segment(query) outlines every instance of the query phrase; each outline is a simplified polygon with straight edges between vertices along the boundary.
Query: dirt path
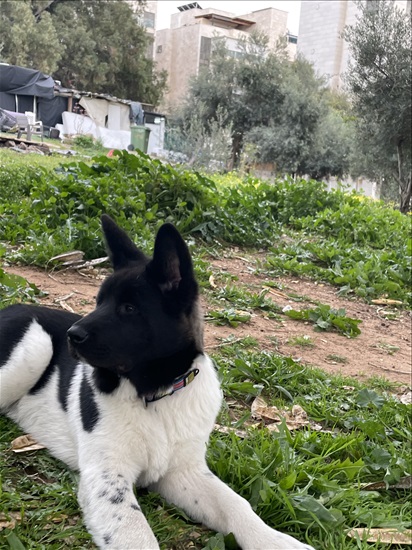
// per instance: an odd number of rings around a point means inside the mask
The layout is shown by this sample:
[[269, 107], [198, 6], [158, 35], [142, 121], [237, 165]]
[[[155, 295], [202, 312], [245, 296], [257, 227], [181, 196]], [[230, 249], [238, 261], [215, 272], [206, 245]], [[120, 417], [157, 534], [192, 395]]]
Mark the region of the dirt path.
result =
[[[411, 314], [379, 306], [369, 305], [357, 300], [337, 297], [336, 288], [295, 277], [282, 277], [274, 280], [280, 290], [274, 289], [267, 294], [280, 307], [289, 305], [296, 309], [300, 309], [308, 305], [313, 306], [307, 302], [297, 303], [289, 298], [288, 294], [297, 294], [311, 300], [321, 302], [335, 308], [345, 308], [347, 316], [361, 320], [361, 334], [353, 340], [333, 332], [315, 332], [312, 325], [293, 320], [282, 316], [281, 320], [270, 319], [261, 311], [253, 313], [250, 322], [234, 328], [226, 326], [218, 327], [208, 321], [205, 326], [205, 341], [207, 350], [211, 351], [217, 346], [222, 345], [222, 338], [252, 336], [257, 339], [260, 347], [299, 359], [306, 364], [317, 366], [327, 371], [362, 378], [381, 376], [411, 388]], [[92, 310], [99, 285], [108, 272], [104, 269], [71, 270], [49, 273], [35, 268], [13, 266], [4, 268], [8, 272], [21, 275], [48, 294], [40, 300], [43, 304], [72, 310], [82, 314]], [[243, 256], [211, 261], [215, 271], [235, 275], [239, 284], [254, 292], [261, 290], [269, 279], [256, 273], [251, 260]], [[206, 312], [211, 308], [203, 297], [203, 305]], [[296, 336], [301, 341], [310, 345], [296, 345]]]

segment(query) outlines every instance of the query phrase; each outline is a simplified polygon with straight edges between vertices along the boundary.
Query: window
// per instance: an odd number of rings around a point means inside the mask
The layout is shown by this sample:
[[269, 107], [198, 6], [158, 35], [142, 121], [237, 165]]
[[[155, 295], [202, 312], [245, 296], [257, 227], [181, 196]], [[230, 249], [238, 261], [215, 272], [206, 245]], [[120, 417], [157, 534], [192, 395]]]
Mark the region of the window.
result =
[[210, 60], [212, 43], [212, 39], [210, 37], [206, 37], [202, 36], [201, 38], [200, 49], [199, 63], [199, 67], [209, 66]]
[[156, 51], [157, 55], [158, 54], [162, 53], [162, 45], [158, 45]]
[[155, 13], [149, 12], [144, 12], [143, 21], [143, 26], [147, 28], [155, 28]]

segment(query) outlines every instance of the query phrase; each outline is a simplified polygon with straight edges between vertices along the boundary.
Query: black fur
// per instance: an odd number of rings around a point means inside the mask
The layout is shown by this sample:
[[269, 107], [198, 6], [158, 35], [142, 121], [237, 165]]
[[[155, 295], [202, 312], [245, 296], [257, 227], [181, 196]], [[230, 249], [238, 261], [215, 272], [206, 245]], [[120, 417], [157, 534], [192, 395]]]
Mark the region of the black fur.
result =
[[18, 304], [2, 310], [0, 317], [0, 351], [1, 363], [5, 363], [9, 357], [13, 348], [22, 337], [27, 329], [34, 319], [49, 333], [52, 339], [54, 352], [49, 364], [37, 382], [30, 390], [31, 395], [37, 392], [44, 387], [55, 369], [59, 369], [59, 393], [60, 401], [64, 409], [66, 408], [66, 401], [68, 389], [75, 366], [75, 362], [68, 352], [65, 332], [74, 323], [82, 317], [68, 312], [42, 307]]
[[91, 387], [85, 376], [83, 377], [80, 389], [80, 406], [81, 418], [84, 430], [90, 432], [92, 431], [97, 422], [99, 417], [99, 413], [95, 398]]
[[98, 293], [96, 309], [84, 318], [77, 321], [67, 332], [72, 353], [94, 367], [94, 379], [99, 390], [108, 393], [116, 389], [122, 376], [132, 382], [140, 396], [152, 395], [161, 388], [170, 386], [174, 379], [188, 371], [195, 357], [203, 351], [201, 337], [195, 336], [193, 319], [198, 313], [194, 310], [198, 291], [189, 252], [181, 236], [171, 224], [166, 224], [161, 227], [156, 238], [153, 261], [138, 250], [126, 234], [108, 216], [102, 216], [102, 223], [114, 268], [114, 273], [104, 281]]

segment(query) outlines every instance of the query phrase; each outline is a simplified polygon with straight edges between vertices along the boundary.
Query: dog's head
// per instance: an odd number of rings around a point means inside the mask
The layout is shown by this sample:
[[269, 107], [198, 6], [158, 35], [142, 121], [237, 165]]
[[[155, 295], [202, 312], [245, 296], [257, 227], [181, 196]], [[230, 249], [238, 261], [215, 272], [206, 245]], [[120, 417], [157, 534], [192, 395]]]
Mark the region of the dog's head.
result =
[[194, 275], [190, 253], [180, 234], [172, 224], [165, 224], [160, 228], [156, 237], [153, 258], [151, 259], [138, 249], [124, 231], [108, 216], [104, 215], [101, 220], [108, 253], [115, 271], [103, 283], [98, 293], [96, 309], [73, 325], [68, 332], [69, 345], [72, 354], [94, 367], [96, 379], [102, 391], [111, 391], [119, 382], [119, 377], [124, 376], [132, 381], [140, 395], [149, 394], [172, 383], [174, 379], [187, 371], [196, 355], [202, 353], [203, 339], [202, 324], [198, 301], [198, 288]]

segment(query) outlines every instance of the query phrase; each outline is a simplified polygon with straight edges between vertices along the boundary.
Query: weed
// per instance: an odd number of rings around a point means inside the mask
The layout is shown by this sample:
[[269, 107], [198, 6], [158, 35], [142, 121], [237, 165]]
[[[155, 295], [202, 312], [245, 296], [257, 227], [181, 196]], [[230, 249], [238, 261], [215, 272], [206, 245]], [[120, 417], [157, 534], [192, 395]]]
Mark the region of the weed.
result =
[[[269, 274], [290, 272], [330, 282], [344, 294], [355, 294], [367, 300], [384, 295], [411, 304], [409, 284], [412, 243], [408, 218], [378, 202], [362, 201], [341, 192], [327, 192], [321, 183], [288, 180], [268, 184], [252, 178], [240, 180], [234, 175], [211, 177], [170, 167], [139, 153], [65, 164], [56, 174], [54, 159], [41, 158], [41, 164], [0, 152], [0, 239], [19, 246], [18, 258], [44, 266], [52, 255], [74, 248], [83, 250], [87, 258], [103, 255], [98, 219], [103, 211], [115, 216], [126, 230], [136, 235], [140, 246], [149, 250], [156, 228], [165, 221], [173, 222], [191, 241], [196, 273], [201, 286], [221, 306], [208, 314], [209, 321], [234, 326], [249, 321], [253, 310], [263, 310], [268, 317], [280, 316], [279, 308], [265, 294], [231, 284], [236, 279], [211, 267], [207, 258], [225, 255], [223, 244], [272, 248], [264, 268]], [[307, 540], [316, 548], [377, 549], [383, 546], [348, 539], [345, 532], [354, 527], [410, 527], [412, 520], [409, 493], [391, 488], [401, 477], [410, 474], [412, 461], [410, 442], [412, 435], [410, 407], [392, 398], [393, 384], [376, 377], [366, 386], [352, 379], [332, 375], [271, 352], [255, 352], [256, 339], [230, 336], [212, 349], [227, 400], [218, 421], [229, 428], [228, 433], [213, 432], [207, 458], [212, 470], [250, 501], [256, 511], [268, 524]], [[28, 455], [13, 455], [9, 450], [11, 440], [20, 433], [11, 421], [0, 418], [0, 468], [3, 486], [0, 495], [0, 508], [6, 518], [16, 518], [16, 527], [0, 532], [0, 547], [61, 549], [94, 547], [84, 527], [75, 493], [77, 477], [43, 451]], [[139, 492], [139, 501], [163, 547], [228, 548], [234, 541], [193, 525], [183, 513], [164, 502], [158, 495]], [[303, 429], [290, 432], [283, 422], [278, 432], [249, 427], [251, 401], [260, 394], [280, 408], [295, 402], [303, 407], [310, 420], [321, 425], [321, 430]], [[338, 329], [354, 337], [359, 330], [357, 320], [347, 318], [345, 312], [318, 303], [317, 307], [297, 313], [322, 329]], [[36, 299], [38, 290], [0, 269], [1, 306], [15, 301]], [[363, 483], [385, 481], [388, 491], [362, 491]], [[332, 353], [327, 360], [344, 363], [347, 359]], [[241, 427], [246, 436], [241, 440], [231, 429]], [[395, 354], [397, 350], [382, 343], [382, 351]], [[271, 335], [268, 340], [276, 349], [279, 340]], [[311, 301], [304, 296], [288, 295], [298, 301]], [[266, 285], [283, 290], [275, 280]]]
[[[328, 192], [320, 182], [283, 180], [270, 183], [251, 178], [240, 180], [229, 174], [227, 186], [223, 176], [206, 177], [201, 174], [169, 166], [140, 153], [117, 152], [113, 157], [100, 156], [86, 163], [82, 161], [63, 164], [58, 173], [16, 160], [13, 166], [0, 171], [0, 239], [23, 246], [13, 256], [24, 262], [45, 265], [51, 256], [72, 249], [82, 249], [87, 259], [103, 254], [98, 219], [103, 212], [113, 214], [127, 231], [134, 231], [142, 248], [150, 248], [154, 231], [164, 221], [174, 222], [185, 235], [191, 233], [213, 247], [219, 242], [252, 247], [272, 247], [265, 267], [272, 273], [291, 272], [327, 281], [339, 287], [341, 293], [354, 293], [367, 300], [384, 295], [408, 303], [412, 300], [409, 284], [412, 243], [408, 218], [381, 203], [357, 198], [339, 191]], [[394, 243], [389, 250], [385, 244], [389, 242]]]
[[389, 355], [394, 355], [400, 349], [399, 346], [393, 345], [387, 343], [381, 342], [380, 342], [374, 346], [382, 350]]
[[327, 305], [323, 304], [313, 309], [308, 309], [300, 311], [293, 310], [293, 309], [285, 311], [285, 315], [293, 319], [312, 322], [315, 326], [315, 330], [323, 331], [333, 329], [350, 338], [356, 337], [361, 332], [358, 326], [362, 321], [346, 317], [346, 311], [342, 308], [338, 310], [334, 309]]
[[248, 312], [244, 311], [236, 310], [232, 308], [227, 309], [213, 310], [207, 312], [206, 316], [206, 320], [211, 321], [215, 324], [219, 326], [223, 325], [227, 325], [231, 326], [235, 328], [240, 324], [250, 322], [251, 316]]
[[[22, 302], [36, 302], [39, 295], [45, 295], [32, 283], [30, 283], [22, 277], [14, 274], [7, 273], [0, 267], [0, 309], [12, 304]], [[1, 259], [2, 250], [0, 247], [0, 257]]]
[[327, 360], [335, 363], [346, 364], [348, 363], [348, 359], [346, 357], [338, 355], [339, 354], [330, 354], [326, 356], [326, 358]]
[[304, 336], [298, 336], [288, 339], [287, 343], [290, 345], [294, 346], [298, 346], [312, 349], [313, 348], [315, 347], [315, 343], [311, 337], [307, 335], [302, 335]]

